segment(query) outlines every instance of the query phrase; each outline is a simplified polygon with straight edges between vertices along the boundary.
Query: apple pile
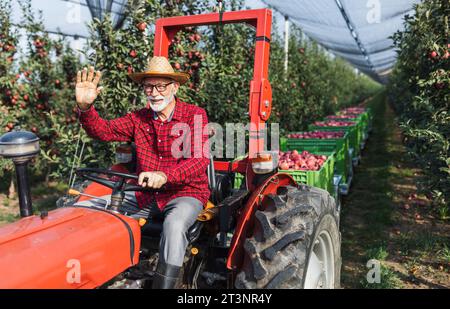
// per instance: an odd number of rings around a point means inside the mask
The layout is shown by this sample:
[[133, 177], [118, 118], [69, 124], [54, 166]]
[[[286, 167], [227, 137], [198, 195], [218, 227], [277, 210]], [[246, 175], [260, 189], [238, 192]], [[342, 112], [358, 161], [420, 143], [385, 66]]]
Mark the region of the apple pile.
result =
[[279, 164], [278, 166], [280, 170], [301, 170], [306, 171], [304, 170], [315, 171], [320, 170], [323, 164], [327, 160], [327, 156], [323, 155], [315, 155], [306, 151], [300, 153], [296, 150], [291, 151], [283, 152], [281, 150], [279, 153]]
[[341, 115], [331, 115], [326, 117], [326, 119], [334, 119], [332, 120], [339, 119], [355, 119], [359, 116], [357, 114], [351, 113], [345, 113]]
[[327, 121], [320, 121], [314, 122], [315, 127], [316, 126], [323, 127], [342, 127], [355, 125], [355, 122], [349, 121], [341, 121], [329, 120]]
[[351, 107], [341, 110], [340, 114], [360, 114], [365, 112], [366, 110], [365, 108], [361, 107]]
[[288, 134], [287, 138], [306, 139], [328, 139], [341, 138], [345, 135], [345, 131], [312, 131], [308, 132], [304, 132], [294, 133]]

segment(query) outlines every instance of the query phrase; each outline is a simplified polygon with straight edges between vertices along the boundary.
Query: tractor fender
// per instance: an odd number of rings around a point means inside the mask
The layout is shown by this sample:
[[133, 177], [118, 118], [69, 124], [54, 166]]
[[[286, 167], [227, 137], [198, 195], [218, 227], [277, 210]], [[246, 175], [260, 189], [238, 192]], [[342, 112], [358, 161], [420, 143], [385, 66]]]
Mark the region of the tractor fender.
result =
[[238, 219], [234, 235], [231, 241], [229, 253], [227, 259], [227, 268], [231, 270], [238, 270], [241, 264], [242, 264], [244, 252], [243, 247], [243, 243], [249, 230], [249, 227], [253, 225], [253, 220], [254, 214], [264, 197], [269, 194], [276, 194], [278, 187], [290, 185], [293, 186], [297, 186], [296, 181], [289, 174], [283, 173], [276, 173], [270, 177], [265, 181], [252, 193], [244, 207]]

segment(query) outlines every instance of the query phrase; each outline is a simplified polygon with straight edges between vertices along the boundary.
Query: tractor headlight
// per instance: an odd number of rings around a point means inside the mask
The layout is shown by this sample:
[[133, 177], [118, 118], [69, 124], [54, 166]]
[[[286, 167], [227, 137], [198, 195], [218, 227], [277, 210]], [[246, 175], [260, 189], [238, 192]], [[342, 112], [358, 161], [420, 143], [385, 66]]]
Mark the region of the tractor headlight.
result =
[[38, 154], [40, 149], [39, 144], [39, 138], [34, 134], [30, 132], [26, 131], [14, 131], [5, 134], [0, 137], [0, 155], [6, 158], [10, 158], [14, 161], [24, 159], [30, 159]]

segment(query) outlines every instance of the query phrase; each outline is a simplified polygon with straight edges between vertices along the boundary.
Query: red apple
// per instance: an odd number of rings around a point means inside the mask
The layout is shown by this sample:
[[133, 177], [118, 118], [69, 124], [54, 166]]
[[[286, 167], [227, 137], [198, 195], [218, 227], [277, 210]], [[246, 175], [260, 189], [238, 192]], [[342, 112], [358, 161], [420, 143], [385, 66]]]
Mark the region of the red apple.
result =
[[131, 50], [129, 54], [130, 54], [131, 57], [135, 58], [137, 56], [137, 52], [135, 50]]
[[289, 168], [289, 164], [285, 162], [284, 162], [280, 164], [280, 169], [283, 170], [288, 170]]
[[280, 159], [279, 164], [279, 168], [283, 170], [289, 169], [298, 170], [310, 170], [315, 171], [320, 169], [322, 165], [326, 160], [326, 156], [321, 156], [312, 154], [307, 151], [303, 151], [300, 155], [296, 149], [292, 151], [288, 151], [284, 153], [280, 151], [279, 154]]
[[326, 127], [326, 126], [335, 127], [346, 126], [350, 126], [355, 125], [355, 122], [347, 121], [339, 121], [329, 120], [327, 121], [318, 121], [314, 123], [315, 126]]
[[144, 32], [147, 26], [148, 25], [144, 22], [139, 22], [141, 23], [138, 23], [136, 27], [142, 32]]
[[435, 88], [439, 90], [444, 88], [445, 87], [444, 83], [438, 82], [434, 84]]

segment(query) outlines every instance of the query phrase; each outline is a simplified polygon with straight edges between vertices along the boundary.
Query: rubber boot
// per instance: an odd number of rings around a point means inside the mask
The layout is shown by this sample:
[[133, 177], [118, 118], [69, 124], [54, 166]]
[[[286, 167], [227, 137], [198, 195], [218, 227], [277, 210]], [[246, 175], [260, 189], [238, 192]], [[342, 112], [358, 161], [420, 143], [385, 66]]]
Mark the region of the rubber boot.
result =
[[154, 274], [152, 288], [155, 289], [174, 289], [178, 279], [180, 272], [181, 268], [180, 266], [176, 266], [159, 261], [156, 270]]

